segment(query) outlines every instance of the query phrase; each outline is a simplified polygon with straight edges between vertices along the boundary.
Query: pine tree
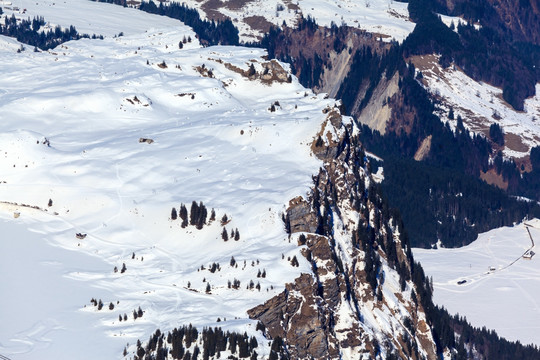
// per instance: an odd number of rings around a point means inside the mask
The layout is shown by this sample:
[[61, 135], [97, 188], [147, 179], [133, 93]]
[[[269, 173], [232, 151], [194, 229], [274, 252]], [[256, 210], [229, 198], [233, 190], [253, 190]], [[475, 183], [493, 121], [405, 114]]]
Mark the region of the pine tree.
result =
[[251, 77], [255, 75], [256, 73], [256, 69], [255, 71], [254, 65], [252, 62], [249, 68], [248, 73], [247, 72], [248, 77]]
[[236, 227], [234, 238], [235, 241], [239, 241], [240, 237], [240, 235], [238, 230]]
[[221, 224], [222, 226], [226, 225], [229, 221], [229, 220], [226, 214], [225, 213], [221, 219]]
[[229, 237], [228, 239], [228, 234], [226, 229], [224, 226], [222, 233], [222, 238], [224, 241], [228, 241]]
[[207, 214], [207, 210], [203, 203], [201, 202], [200, 201], [199, 207], [199, 211], [198, 216], [196, 222], [196, 228], [199, 230], [201, 230], [206, 222]]
[[197, 220], [199, 216], [199, 208], [198, 204], [194, 201], [193, 201], [191, 206], [190, 213], [190, 225], [194, 226], [197, 224]]
[[179, 216], [182, 220], [182, 225], [181, 223], [182, 228], [184, 228], [188, 226], [188, 213], [187, 209], [184, 204], [181, 204], [180, 209]]
[[176, 220], [177, 218], [177, 211], [175, 207], [173, 207], [171, 213], [171, 220]]

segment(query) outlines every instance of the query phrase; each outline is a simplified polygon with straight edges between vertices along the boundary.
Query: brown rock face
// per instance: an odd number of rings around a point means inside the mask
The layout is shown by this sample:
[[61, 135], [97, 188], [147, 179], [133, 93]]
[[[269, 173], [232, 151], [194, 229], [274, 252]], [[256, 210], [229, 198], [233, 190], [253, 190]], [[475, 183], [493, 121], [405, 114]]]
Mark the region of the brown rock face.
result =
[[311, 264], [311, 273], [304, 273], [292, 283], [286, 285], [285, 290], [263, 304], [248, 311], [250, 318], [260, 320], [266, 327], [268, 337], [282, 337], [287, 343], [291, 359], [345, 359], [374, 358], [383, 354], [399, 354], [402, 358], [419, 359], [422, 352], [430, 358], [436, 358], [436, 352], [430, 332], [415, 330], [419, 321], [425, 318], [422, 308], [411, 300], [412, 297], [385, 283], [402, 283], [402, 287], [411, 289], [409, 261], [410, 250], [403, 249], [399, 234], [393, 234], [393, 228], [381, 209], [381, 202], [371, 186], [363, 151], [353, 135], [356, 131], [353, 124], [344, 125], [337, 109], [330, 109], [312, 147], [316, 156], [324, 161], [324, 166], [315, 178], [313, 191], [307, 200], [300, 197], [291, 200], [285, 216], [291, 237], [299, 237], [299, 231], [306, 239], [298, 243], [304, 246], [301, 252]]
[[279, 336], [286, 339], [289, 344], [295, 344], [290, 348], [294, 358], [307, 358], [312, 357], [318, 359], [329, 358], [331, 351], [329, 346], [327, 332], [328, 325], [327, 316], [321, 311], [322, 309], [317, 302], [322, 300], [316, 295], [317, 288], [316, 283], [311, 275], [303, 274], [292, 284], [288, 284], [284, 291], [264, 304], [252, 309], [248, 313], [251, 318], [259, 320], [265, 324], [268, 330], [268, 334], [273, 337]]
[[297, 197], [289, 201], [289, 207], [287, 213], [291, 230], [292, 233], [299, 232], [307, 232], [312, 233], [316, 231], [317, 227], [317, 221], [316, 216], [312, 210], [309, 204], [301, 197]]

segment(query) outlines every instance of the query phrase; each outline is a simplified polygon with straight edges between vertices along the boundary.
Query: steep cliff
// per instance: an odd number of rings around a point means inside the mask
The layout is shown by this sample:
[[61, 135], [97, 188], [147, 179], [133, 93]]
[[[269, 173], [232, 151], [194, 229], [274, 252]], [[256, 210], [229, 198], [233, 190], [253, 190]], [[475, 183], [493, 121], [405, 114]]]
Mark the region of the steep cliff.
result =
[[312, 265], [312, 271], [301, 275], [282, 292], [265, 303], [250, 310], [250, 317], [261, 321], [272, 338], [280, 336], [287, 341], [292, 358], [305, 358], [330, 359], [387, 356], [394, 353], [402, 358], [436, 358], [436, 350], [431, 332], [427, 325], [424, 310], [417, 297], [418, 290], [411, 280], [412, 258], [407, 240], [402, 234], [398, 218], [390, 212], [381, 198], [371, 177], [366, 156], [357, 138], [358, 130], [349, 118], [342, 118], [336, 108], [330, 110], [317, 138], [312, 147], [313, 153], [325, 163], [314, 179], [313, 191], [309, 199], [293, 199], [287, 211], [286, 224], [291, 236], [302, 248], [302, 253]]

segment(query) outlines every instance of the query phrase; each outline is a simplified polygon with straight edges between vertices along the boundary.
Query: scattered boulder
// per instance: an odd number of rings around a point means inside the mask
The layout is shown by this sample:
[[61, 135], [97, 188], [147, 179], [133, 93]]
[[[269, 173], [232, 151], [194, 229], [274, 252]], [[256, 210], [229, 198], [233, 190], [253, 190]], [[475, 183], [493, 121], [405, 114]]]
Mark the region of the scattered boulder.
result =
[[147, 138], [140, 138], [139, 141], [139, 143], [144, 143], [151, 144], [155, 141], [153, 139]]

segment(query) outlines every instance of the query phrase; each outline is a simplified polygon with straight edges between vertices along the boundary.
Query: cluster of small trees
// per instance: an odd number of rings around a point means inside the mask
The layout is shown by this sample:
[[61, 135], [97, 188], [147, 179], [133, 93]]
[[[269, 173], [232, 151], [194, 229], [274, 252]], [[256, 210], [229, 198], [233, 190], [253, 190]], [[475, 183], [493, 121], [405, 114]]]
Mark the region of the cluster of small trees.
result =
[[[64, 30], [59, 26], [47, 31], [41, 31], [41, 27], [46, 24], [43, 17], [36, 17], [32, 20], [27, 19], [17, 20], [14, 14], [10, 17], [4, 15], [4, 26], [0, 25], [0, 34], [3, 35], [16, 38], [19, 41], [34, 46], [36, 52], [38, 47], [43, 50], [47, 50], [55, 47], [67, 41], [73, 40], [77, 40], [81, 38], [91, 38], [86, 34], [79, 34], [73, 25]], [[103, 39], [103, 36], [98, 36], [94, 34], [92, 37], [94, 39], [98, 38]]]
[[294, 267], [298, 267], [299, 265], [298, 258], [297, 260], [296, 254], [290, 261], [291, 265]]
[[143, 317], [144, 313], [140, 306], [139, 307], [137, 310], [133, 310], [133, 317], [135, 321], [138, 317], [139, 318]]
[[226, 228], [224, 227], [223, 227], [221, 236], [222, 238], [225, 242], [229, 240], [230, 239], [234, 239], [235, 241], [239, 241], [240, 239], [240, 234], [238, 228], [231, 230], [230, 237], [229, 235]]
[[[120, 271], [122, 273], [124, 273], [127, 269], [126, 265], [124, 262]], [[116, 265], [114, 268], [114, 273], [117, 273], [118, 272], [118, 268]]]
[[158, 6], [152, 1], [146, 2], [142, 1], [140, 5], [139, 9], [146, 12], [167, 16], [181, 21], [192, 28], [197, 35], [201, 43], [205, 45], [239, 45], [239, 32], [230, 19], [226, 19], [218, 22], [205, 20], [201, 19], [197, 10], [187, 7], [187, 5], [178, 3], [170, 3], [166, 5], [161, 1]]
[[[198, 205], [196, 201], [193, 201], [189, 212], [184, 204], [180, 204], [180, 208], [179, 212], [175, 207], [172, 208], [170, 217], [173, 221], [179, 218], [182, 220], [181, 227], [185, 228], [189, 225], [195, 226], [198, 230], [202, 229], [205, 224], [207, 224], [207, 218], [208, 214], [206, 206], [201, 201]], [[211, 211], [209, 222], [215, 221], [215, 212], [213, 208]]]
[[209, 270], [211, 273], [215, 273], [216, 271], [220, 271], [221, 269], [220, 265], [219, 264], [214, 262], [209, 268]]
[[259, 292], [261, 288], [261, 286], [259, 282], [257, 282], [256, 286], [252, 279], [249, 283], [246, 287], [246, 289], [251, 290], [253, 290], [254, 286]]
[[[94, 305], [95, 308], [96, 306], [98, 311], [102, 310], [102, 309], [104, 305], [101, 299], [98, 300], [94, 298], [92, 298], [90, 302]], [[114, 310], [114, 305], [111, 301], [108, 307], [109, 309], [110, 310]]]
[[257, 278], [266, 278], [266, 271], [267, 270], [263, 269], [262, 273], [260, 269], [259, 269], [257, 274]]
[[231, 288], [236, 290], [240, 288], [241, 282], [237, 279], [235, 277], [232, 283], [229, 279], [228, 284], [228, 288], [231, 289]]
[[[254, 350], [258, 347], [258, 343], [255, 337], [250, 337], [244, 332], [243, 334], [236, 332], [225, 332], [219, 327], [211, 328], [204, 328], [201, 333], [194, 326], [190, 325], [174, 329], [166, 334], [162, 333], [159, 329], [150, 337], [145, 347], [138, 340], [135, 360], [149, 359], [164, 360], [168, 358], [187, 360], [198, 359], [200, 354], [205, 359], [221, 357], [220, 353], [228, 350], [232, 354], [228, 359], [257, 359], [259, 354]], [[272, 345], [272, 350], [284, 360], [286, 355], [282, 340], [277, 346]], [[127, 356], [127, 351], [125, 348], [123, 356]]]

